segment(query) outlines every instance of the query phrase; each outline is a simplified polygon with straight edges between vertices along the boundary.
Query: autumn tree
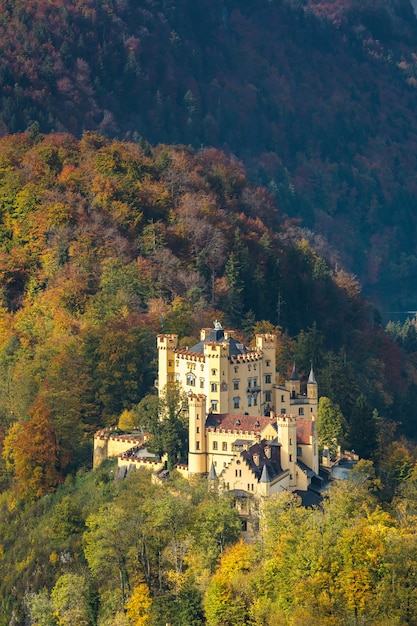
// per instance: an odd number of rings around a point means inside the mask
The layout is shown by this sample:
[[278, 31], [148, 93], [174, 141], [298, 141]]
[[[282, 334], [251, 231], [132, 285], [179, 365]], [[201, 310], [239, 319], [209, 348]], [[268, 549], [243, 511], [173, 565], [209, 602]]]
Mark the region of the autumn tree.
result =
[[29, 500], [39, 497], [54, 490], [63, 479], [60, 469], [60, 462], [61, 450], [58, 443], [57, 432], [50, 419], [48, 407], [39, 403], [33, 407], [31, 420], [22, 424], [16, 423], [10, 428], [5, 440], [3, 454], [6, 460], [6, 468], [12, 472], [15, 487], [20, 497]]

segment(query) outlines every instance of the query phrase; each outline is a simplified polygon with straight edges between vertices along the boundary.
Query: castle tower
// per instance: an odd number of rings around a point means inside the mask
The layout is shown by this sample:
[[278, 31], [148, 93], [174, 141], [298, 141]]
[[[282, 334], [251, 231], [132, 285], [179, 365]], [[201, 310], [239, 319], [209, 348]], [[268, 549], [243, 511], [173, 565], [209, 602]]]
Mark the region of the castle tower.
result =
[[309, 401], [309, 416], [314, 419], [317, 415], [318, 405], [318, 387], [316, 379], [314, 373], [312, 365], [311, 368], [307, 384], [307, 397]]
[[198, 474], [207, 474], [208, 470], [208, 460], [206, 436], [205, 430], [206, 412], [206, 396], [202, 394], [198, 395], [192, 394], [188, 396], [189, 412], [189, 442], [188, 469], [189, 475]]
[[260, 334], [256, 336], [256, 346], [257, 350], [262, 351], [263, 357], [261, 361], [261, 378], [260, 382], [262, 395], [261, 403], [262, 409], [262, 413], [267, 414], [272, 410], [277, 410], [274, 404], [274, 400], [273, 386], [276, 381], [276, 343], [277, 339], [276, 335], [268, 334]]
[[311, 368], [307, 384], [307, 398], [310, 399], [315, 400], [317, 403], [318, 397], [318, 388], [313, 369], [312, 365]]
[[158, 357], [158, 391], [159, 395], [167, 384], [174, 382], [175, 378], [175, 357], [174, 352], [178, 343], [178, 335], [172, 334], [167, 335], [158, 335], [157, 339]]
[[280, 415], [277, 417], [278, 437], [278, 441], [281, 445], [281, 465], [283, 470], [289, 470], [290, 478], [289, 484], [290, 488], [296, 488], [296, 472], [297, 450], [297, 420], [296, 416], [290, 415]]
[[291, 398], [296, 398], [301, 392], [301, 385], [298, 373], [296, 369], [295, 362], [293, 368], [290, 378], [288, 382], [288, 387], [290, 391], [290, 394]]

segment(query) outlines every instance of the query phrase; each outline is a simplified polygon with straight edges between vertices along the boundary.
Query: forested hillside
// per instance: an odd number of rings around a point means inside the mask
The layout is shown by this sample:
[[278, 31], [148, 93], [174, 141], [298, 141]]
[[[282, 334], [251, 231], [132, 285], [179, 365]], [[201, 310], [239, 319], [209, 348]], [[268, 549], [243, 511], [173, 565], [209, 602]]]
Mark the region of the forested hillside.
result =
[[390, 509], [383, 511], [378, 502], [378, 483], [369, 464], [360, 464], [351, 480], [333, 487], [321, 510], [302, 508], [297, 496], [286, 492], [266, 504], [257, 543], [248, 546], [239, 540], [240, 522], [228, 498], [208, 491], [203, 483], [190, 486], [178, 478], [163, 486], [152, 484], [146, 471], [134, 472], [124, 481], [113, 481], [114, 465], [106, 465], [94, 472], [78, 474], [50, 496], [25, 509], [16, 506], [10, 493], [1, 496], [0, 624], [4, 625], [37, 624], [41, 626], [166, 626], [238, 626], [268, 626], [316, 623], [325, 626], [343, 626], [360, 623], [374, 626], [413, 625], [416, 608], [416, 472], [404, 481]]
[[[35, 129], [0, 139], [0, 277], [2, 304], [0, 311], [0, 580], [0, 624], [53, 626], [67, 624], [103, 625], [150, 624], [239, 624], [274, 624], [275, 615], [290, 625], [298, 614], [312, 616], [322, 623], [343, 624], [354, 615], [369, 615], [376, 624], [388, 605], [398, 624], [407, 613], [399, 586], [384, 592], [414, 531], [412, 515], [404, 523], [400, 507], [411, 507], [414, 484], [417, 332], [413, 323], [391, 324], [385, 333], [376, 310], [362, 299], [357, 281], [342, 269], [330, 268], [311, 246], [297, 225], [283, 217], [270, 193], [248, 182], [242, 162], [213, 149], [197, 150], [108, 139], [88, 131], [79, 139], [66, 133], [43, 135]], [[257, 331], [277, 332], [279, 376], [288, 376], [295, 360], [301, 375], [307, 376], [312, 362], [326, 407], [341, 417], [338, 438], [374, 462], [378, 479], [369, 461], [357, 478], [359, 492], [341, 493], [327, 511], [319, 535], [312, 533], [322, 513], [302, 511], [296, 502], [275, 503], [274, 518], [311, 530], [310, 543], [314, 556], [296, 595], [282, 586], [264, 587], [263, 571], [271, 569], [271, 582], [288, 576], [287, 550], [294, 550], [275, 525], [267, 527], [264, 542], [280, 541], [282, 557], [237, 545], [228, 557], [225, 549], [236, 542], [241, 526], [229, 499], [207, 493], [207, 483], [191, 488], [175, 479], [168, 490], [151, 484], [145, 473], [116, 484], [111, 464], [91, 473], [92, 435], [99, 428], [116, 425], [127, 410], [140, 415], [156, 377], [156, 333], [178, 332], [180, 345], [194, 345], [201, 327], [210, 327], [215, 318], [235, 330], [248, 345]], [[340, 541], [331, 531], [339, 505], [342, 520], [352, 519], [344, 512], [354, 507], [358, 535], [370, 536], [380, 557], [363, 561], [363, 569], [357, 574], [353, 563], [341, 565], [337, 556], [342, 548], [350, 553], [357, 536], [342, 528]], [[328, 601], [322, 596], [329, 571], [337, 572], [334, 594]], [[354, 592], [356, 576], [365, 576], [368, 590], [360, 600]], [[380, 513], [377, 502], [393, 508], [391, 514]], [[326, 536], [326, 560], [318, 550]], [[316, 580], [313, 595], [304, 595]], [[411, 569], [415, 552], [409, 553]], [[238, 560], [231, 570], [230, 558]]]
[[342, 263], [359, 278], [374, 302], [392, 310], [416, 309], [415, 293], [416, 263], [416, 199], [417, 109], [416, 72], [417, 22], [409, 0], [323, 1], [269, 0], [215, 0], [196, 3], [191, 0], [102, 1], [40, 0], [8, 2], [0, 3], [0, 74], [1, 78], [0, 119], [2, 133], [23, 131], [36, 121], [42, 132], [68, 131], [80, 136], [83, 130], [97, 129], [112, 137], [127, 138], [139, 135], [152, 142], [213, 146], [230, 151], [245, 161], [252, 179], [267, 186], [276, 197], [282, 212], [302, 219], [302, 224], [328, 239], [317, 244], [333, 265]]
[[31, 418], [24, 428], [41, 419], [49, 419], [58, 433], [61, 469], [78, 456], [96, 428], [117, 423], [121, 411], [136, 404], [154, 386], [157, 331], [178, 332], [182, 346], [196, 343], [200, 328], [210, 326], [216, 317], [232, 328], [244, 330], [243, 340], [249, 343], [257, 330], [276, 328], [281, 337], [279, 370], [282, 376], [288, 375], [295, 358], [301, 373], [307, 374], [313, 361], [322, 393], [338, 403], [348, 421], [361, 392], [383, 417], [399, 422], [404, 433], [414, 435], [415, 368], [405, 354], [416, 352], [415, 327], [410, 324], [403, 342], [404, 328], [391, 327], [392, 342], [381, 326], [376, 310], [361, 299], [358, 283], [343, 270], [334, 271], [318, 256], [291, 222], [283, 222], [271, 195], [247, 181], [242, 164], [212, 149], [195, 152], [161, 145], [153, 149], [148, 145], [106, 140], [98, 134], [86, 133], [80, 141], [65, 133], [45, 136], [36, 133], [4, 137], [0, 142], [0, 199], [2, 210], [0, 233], [0, 276], [3, 303], [0, 318], [1, 377], [0, 418], [4, 431]]

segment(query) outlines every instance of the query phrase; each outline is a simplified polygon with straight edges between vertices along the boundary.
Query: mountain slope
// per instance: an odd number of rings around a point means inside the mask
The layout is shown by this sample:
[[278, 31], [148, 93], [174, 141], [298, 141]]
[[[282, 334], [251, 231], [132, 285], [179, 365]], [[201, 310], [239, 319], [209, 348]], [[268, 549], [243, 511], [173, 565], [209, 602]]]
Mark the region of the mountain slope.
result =
[[416, 72], [417, 24], [409, 0], [399, 2], [292, 2], [202, 1], [197, 6], [190, 0], [171, 0], [80, 2], [2, 2], [0, 6], [1, 97], [0, 116], [4, 131], [21, 131], [37, 120], [42, 131], [65, 130], [78, 134], [90, 127], [114, 136], [142, 136], [151, 141], [214, 146], [229, 150], [245, 161], [253, 178], [275, 192], [282, 212], [303, 219], [303, 224], [326, 237], [333, 251], [327, 252], [357, 274], [374, 300], [385, 306], [415, 308], [414, 286], [417, 273], [415, 204], [416, 200], [417, 108]]

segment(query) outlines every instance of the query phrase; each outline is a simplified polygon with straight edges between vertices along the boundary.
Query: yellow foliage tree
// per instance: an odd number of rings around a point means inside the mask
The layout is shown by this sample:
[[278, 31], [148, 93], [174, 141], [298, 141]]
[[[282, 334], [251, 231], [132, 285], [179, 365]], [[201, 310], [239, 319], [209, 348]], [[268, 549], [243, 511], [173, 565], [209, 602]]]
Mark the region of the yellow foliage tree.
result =
[[120, 415], [118, 423], [118, 428], [124, 431], [130, 431], [134, 429], [135, 425], [135, 420], [133, 412], [126, 409], [125, 409]]
[[134, 587], [132, 595], [126, 605], [126, 612], [129, 622], [133, 626], [151, 626], [150, 610], [152, 606], [152, 601], [148, 587], [143, 581]]

